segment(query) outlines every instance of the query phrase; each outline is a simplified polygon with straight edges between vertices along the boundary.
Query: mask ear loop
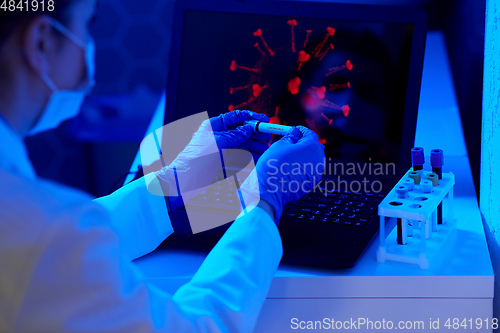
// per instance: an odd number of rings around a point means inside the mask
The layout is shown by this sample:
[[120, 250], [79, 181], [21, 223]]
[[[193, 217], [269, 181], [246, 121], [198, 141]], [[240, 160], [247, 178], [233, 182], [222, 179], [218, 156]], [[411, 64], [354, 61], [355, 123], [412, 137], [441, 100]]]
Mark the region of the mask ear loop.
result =
[[[84, 43], [84, 42], [65, 26], [57, 20], [51, 17], [51, 23], [53, 27], [81, 48], [86, 51], [86, 57], [88, 56], [89, 50], [86, 49], [90, 46], [93, 53], [94, 47], [93, 40], [91, 39], [89, 44]], [[87, 86], [84, 90], [90, 92], [95, 83], [94, 84], [94, 79], [89, 77], [87, 82]], [[48, 83], [49, 87], [51, 86], [56, 87], [48, 77], [47, 78], [52, 84]], [[90, 60], [86, 59], [87, 67], [87, 71], [89, 71], [88, 64]]]
[[55, 92], [59, 90], [54, 83], [46, 73], [42, 73], [44, 74], [40, 74], [41, 79], [42, 79], [52, 92]]
[[87, 45], [86, 44], [85, 54], [85, 58], [87, 69], [87, 86], [85, 90], [89, 95], [95, 85], [95, 77], [94, 79], [95, 71], [95, 46], [94, 41], [92, 37], [89, 37], [89, 41]]
[[57, 20], [53, 18], [51, 18], [51, 23], [53, 26], [55, 28], [73, 42], [77, 45], [83, 49], [86, 49], [86, 43], [85, 43], [65, 26]]

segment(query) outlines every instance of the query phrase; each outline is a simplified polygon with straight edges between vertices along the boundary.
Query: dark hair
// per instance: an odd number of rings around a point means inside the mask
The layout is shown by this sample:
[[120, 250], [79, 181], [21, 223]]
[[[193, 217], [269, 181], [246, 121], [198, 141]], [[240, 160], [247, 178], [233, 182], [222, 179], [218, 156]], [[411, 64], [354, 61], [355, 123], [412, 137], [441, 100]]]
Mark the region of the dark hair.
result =
[[[45, 7], [43, 11], [41, 9], [41, 5], [38, 6], [38, 11], [31, 11], [33, 10], [26, 11], [24, 7], [22, 12], [18, 7], [13, 11], [5, 10], [0, 10], [0, 47], [6, 39], [18, 28], [23, 24], [28, 22], [34, 18], [41, 15], [50, 15], [62, 23], [67, 25], [68, 17], [68, 10], [77, 0], [53, 0], [54, 4], [54, 11], [48, 11], [47, 6], [47, 1], [45, 1]], [[33, 0], [28, 0], [28, 6], [31, 6]], [[17, 7], [18, 1], [15, 0]], [[22, 6], [25, 6], [24, 1]]]

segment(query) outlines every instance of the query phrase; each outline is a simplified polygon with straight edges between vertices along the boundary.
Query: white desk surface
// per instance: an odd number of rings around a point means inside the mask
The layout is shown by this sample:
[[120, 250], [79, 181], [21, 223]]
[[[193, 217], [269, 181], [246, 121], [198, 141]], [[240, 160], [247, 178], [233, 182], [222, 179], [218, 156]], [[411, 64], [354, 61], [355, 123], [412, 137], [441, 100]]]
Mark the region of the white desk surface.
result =
[[[430, 269], [422, 270], [416, 265], [392, 262], [381, 264], [376, 261], [376, 252], [379, 241], [377, 236], [353, 269], [317, 269], [285, 264], [281, 264], [275, 276], [267, 298], [326, 298], [387, 297], [400, 298], [416, 297], [493, 299], [494, 276], [476, 197], [466, 149], [443, 36], [440, 32], [429, 32], [427, 40], [415, 145], [424, 147], [427, 153], [434, 148], [442, 148], [445, 153], [445, 170], [454, 172], [456, 176], [455, 197], [455, 215], [458, 221], [456, 234], [449, 239], [445, 250], [430, 263]], [[205, 254], [195, 251], [176, 249], [159, 249], [135, 262], [146, 277], [145, 279], [173, 294], [179, 286], [189, 281], [203, 261]]]

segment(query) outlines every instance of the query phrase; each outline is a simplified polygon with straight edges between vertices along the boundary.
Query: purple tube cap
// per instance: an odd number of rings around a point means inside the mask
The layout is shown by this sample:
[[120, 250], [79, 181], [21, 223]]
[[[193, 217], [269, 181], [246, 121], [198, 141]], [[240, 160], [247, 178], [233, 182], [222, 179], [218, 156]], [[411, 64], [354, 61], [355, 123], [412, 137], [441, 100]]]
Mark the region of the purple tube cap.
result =
[[411, 153], [412, 163], [414, 165], [424, 165], [425, 161], [424, 154], [424, 149], [421, 147], [415, 147], [411, 149]]
[[444, 157], [443, 150], [439, 149], [432, 149], [431, 152], [431, 166], [435, 168], [438, 168], [443, 167], [444, 163]]

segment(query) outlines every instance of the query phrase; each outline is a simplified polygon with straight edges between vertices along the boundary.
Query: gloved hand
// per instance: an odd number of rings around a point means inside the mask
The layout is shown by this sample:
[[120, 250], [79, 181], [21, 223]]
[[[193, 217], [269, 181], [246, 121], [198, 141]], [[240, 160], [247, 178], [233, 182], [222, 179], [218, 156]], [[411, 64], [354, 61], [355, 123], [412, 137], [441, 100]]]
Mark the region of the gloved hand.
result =
[[[229, 149], [233, 148], [249, 150], [254, 155], [254, 159], [257, 161], [259, 157], [268, 147], [268, 143], [271, 138], [271, 134], [259, 133], [253, 133], [253, 125], [243, 125], [244, 121], [249, 120], [258, 120], [264, 122], [269, 122], [269, 116], [246, 110], [235, 110], [235, 111], [224, 113], [216, 117], [210, 118], [210, 124], [213, 132], [219, 149]], [[201, 125], [199, 131], [207, 130], [207, 123]]]
[[278, 225], [285, 203], [298, 200], [304, 195], [311, 192], [321, 179], [325, 164], [324, 146], [318, 142], [318, 136], [313, 131], [302, 126], [298, 126], [281, 139], [270, 146], [260, 158], [252, 175], [246, 179], [241, 188], [246, 201], [258, 197], [270, 204], [274, 211], [276, 224]]
[[267, 143], [271, 138], [271, 134], [253, 133], [252, 125], [243, 125], [244, 121], [253, 119], [261, 121], [268, 122], [270, 118], [265, 115], [246, 110], [242, 111], [237, 110], [232, 112], [225, 113], [202, 122], [189, 143], [170, 165], [155, 173], [162, 184], [167, 184], [169, 190], [165, 195], [175, 197], [191, 192], [190, 196], [194, 195], [194, 190], [210, 185], [213, 181], [216, 175], [222, 171], [220, 149], [244, 149], [250, 151], [256, 160], [268, 147]]

